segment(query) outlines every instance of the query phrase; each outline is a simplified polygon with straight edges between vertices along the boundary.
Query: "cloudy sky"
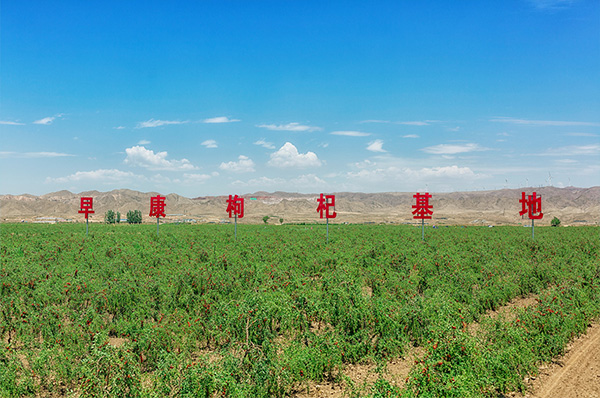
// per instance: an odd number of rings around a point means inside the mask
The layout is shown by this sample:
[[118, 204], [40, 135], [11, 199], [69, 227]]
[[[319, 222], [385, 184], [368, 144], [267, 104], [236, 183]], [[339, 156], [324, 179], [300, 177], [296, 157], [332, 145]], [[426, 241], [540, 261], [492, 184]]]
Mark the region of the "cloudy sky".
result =
[[350, 1], [101, 1], [3, 1], [0, 24], [0, 194], [41, 194], [64, 189], [75, 192], [121, 188], [196, 196], [264, 191], [327, 192], [352, 191], [374, 192], [427, 190], [435, 192], [549, 185], [586, 187], [600, 185], [600, 2], [594, 0], [366, 2]]

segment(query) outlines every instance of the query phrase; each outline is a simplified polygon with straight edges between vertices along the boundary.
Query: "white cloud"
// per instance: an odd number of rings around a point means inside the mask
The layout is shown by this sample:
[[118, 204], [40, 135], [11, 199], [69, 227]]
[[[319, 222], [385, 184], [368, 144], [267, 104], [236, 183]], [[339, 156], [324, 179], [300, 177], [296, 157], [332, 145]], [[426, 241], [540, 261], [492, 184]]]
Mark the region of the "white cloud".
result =
[[373, 152], [378, 152], [382, 153], [387, 152], [387, 151], [383, 149], [383, 141], [378, 139], [369, 143], [366, 149]]
[[54, 116], [50, 116], [52, 117], [47, 117], [37, 120], [32, 123], [36, 124], [45, 125], [49, 125], [57, 118]]
[[119, 182], [130, 181], [135, 179], [144, 178], [144, 177], [136, 175], [130, 172], [126, 172], [115, 169], [101, 169], [93, 171], [79, 171], [66, 177], [53, 178], [49, 177], [46, 179], [46, 183], [63, 183], [83, 181]]
[[326, 185], [327, 183], [325, 181], [313, 174], [306, 175], [302, 175], [293, 179], [290, 181], [293, 186], [308, 187], [312, 187], [322, 185]]
[[581, 137], [596, 137], [600, 136], [598, 134], [590, 133], [580, 133], [575, 132], [571, 133], [567, 133], [566, 135], [568, 136]]
[[434, 180], [457, 179], [469, 180], [487, 177], [485, 175], [476, 173], [468, 167], [461, 167], [454, 165], [453, 166], [435, 167], [428, 168], [414, 169], [403, 167], [391, 166], [383, 168], [367, 169], [366, 168], [356, 172], [347, 172], [348, 178], [362, 180], [370, 182], [413, 179], [414, 180], [424, 179], [429, 180], [436, 179]]
[[134, 146], [125, 150], [127, 156], [124, 162], [127, 164], [143, 167], [152, 170], [167, 170], [171, 171], [188, 170], [197, 169], [187, 159], [177, 160], [167, 160], [168, 155], [166, 151], [155, 153], [151, 150], [149, 150], [142, 146]]
[[190, 174], [186, 173], [185, 175], [184, 173], [184, 182], [187, 183], [203, 183], [207, 181], [212, 178], [212, 176], [208, 174]]
[[359, 122], [362, 123], [389, 123], [391, 122], [387, 120], [383, 120], [371, 119], [370, 120], [366, 120]]
[[0, 158], [43, 158], [64, 157], [71, 157], [76, 155], [63, 153], [51, 152], [9, 152], [5, 151], [0, 153]]
[[123, 126], [116, 126], [118, 127], [113, 127], [113, 129], [120, 130], [125, 129], [125, 127]]
[[218, 146], [216, 141], [211, 139], [210, 140], [206, 140], [200, 144], [204, 146], [207, 148], [217, 148]]
[[221, 117], [217, 117], [204, 119], [203, 122], [204, 123], [225, 123], [238, 122], [241, 120], [237, 119], [230, 119], [227, 117], [223, 116]]
[[257, 125], [257, 127], [264, 128], [269, 130], [280, 131], [289, 131], [298, 132], [309, 131], [309, 132], [322, 130], [322, 128], [314, 126], [303, 125], [296, 122], [285, 124], [284, 125], [266, 124]]
[[24, 125], [24, 123], [15, 122], [11, 121], [0, 121], [0, 125]]
[[447, 128], [448, 131], [457, 132], [460, 130], [460, 126], [458, 126], [451, 128]]
[[267, 187], [280, 186], [286, 183], [286, 180], [282, 178], [271, 178], [264, 176], [258, 178], [252, 179], [245, 181], [237, 180], [232, 183], [232, 185], [247, 187]]
[[322, 163], [314, 152], [308, 152], [304, 154], [299, 153], [296, 147], [288, 141], [278, 150], [270, 155], [271, 158], [268, 163], [270, 166], [286, 168], [301, 168], [318, 167], [322, 165]]
[[151, 143], [151, 141], [144, 139], [143, 139], [139, 141], [138, 144], [139, 145], [147, 145]]
[[219, 167], [220, 169], [237, 173], [242, 173], [253, 172], [256, 170], [254, 169], [255, 163], [251, 159], [244, 155], [240, 155], [237, 162], [233, 161], [227, 162], [228, 163], [223, 162]]
[[265, 141], [265, 139], [261, 139], [254, 142], [254, 145], [258, 145], [268, 149], [275, 149], [275, 147], [273, 143]]
[[158, 127], [166, 125], [170, 125], [185, 124], [189, 122], [187, 121], [174, 121], [160, 120], [150, 119], [148, 120], [143, 122], [139, 122], [136, 127], [137, 128], [151, 128]]
[[574, 0], [529, 0], [530, 3], [536, 8], [540, 10], [554, 10], [567, 8], [573, 4]]
[[473, 143], [468, 143], [466, 144], [442, 144], [428, 147], [421, 149], [423, 151], [427, 153], [439, 155], [451, 155], [461, 153], [465, 153], [479, 151], [485, 151], [490, 149], [488, 148], [482, 147], [477, 144]]
[[425, 126], [430, 124], [429, 121], [405, 121], [401, 122], [394, 122], [397, 124], [404, 125], [421, 126]]
[[418, 138], [421, 136], [414, 134], [408, 134], [401, 137], [405, 138]]
[[600, 144], [591, 144], [589, 145], [573, 146], [569, 146], [554, 148], [549, 149], [547, 152], [540, 154], [543, 156], [563, 156], [586, 155], [596, 155], [600, 154]]
[[368, 133], [356, 131], [334, 131], [329, 134], [342, 136], [361, 137], [370, 136], [371, 134], [372, 133]]
[[600, 126], [600, 123], [594, 122], [563, 121], [539, 120], [520, 119], [516, 118], [508, 117], [497, 117], [490, 119], [490, 121], [524, 125], [547, 126]]

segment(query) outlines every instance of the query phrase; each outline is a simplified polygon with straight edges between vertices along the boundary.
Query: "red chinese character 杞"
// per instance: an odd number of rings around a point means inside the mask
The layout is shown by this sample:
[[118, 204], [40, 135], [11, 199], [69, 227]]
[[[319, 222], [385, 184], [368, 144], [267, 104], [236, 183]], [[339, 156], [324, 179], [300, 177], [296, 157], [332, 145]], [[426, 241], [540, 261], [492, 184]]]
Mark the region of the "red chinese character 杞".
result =
[[85, 218], [88, 219], [88, 214], [92, 214], [96, 212], [93, 209], [93, 198], [91, 197], [81, 197], [80, 200], [80, 210], [77, 212], [85, 214]]
[[157, 197], [151, 197], [150, 209], [150, 213], [149, 216], [158, 218], [160, 217], [164, 217], [166, 216], [164, 212], [166, 207], [165, 200], [166, 198], [159, 195], [155, 196]]
[[226, 211], [229, 213], [229, 219], [236, 216], [240, 218], [244, 218], [244, 198], [241, 197], [229, 195], [229, 199], [227, 201], [228, 206]]
[[425, 194], [416, 193], [416, 194], [412, 196], [416, 199], [416, 204], [411, 207], [416, 210], [413, 210], [412, 214], [414, 219], [432, 219], [431, 215], [433, 214], [432, 210], [433, 206], [429, 204], [429, 199], [433, 196], [426, 192]]
[[519, 213], [521, 216], [528, 212], [528, 219], [542, 219], [543, 216], [541, 202], [541, 196], [537, 197], [535, 192], [531, 195], [526, 196], [525, 192], [522, 192], [522, 197], [519, 201], [522, 205], [522, 209]]
[[[328, 219], [332, 218], [336, 218], [337, 214], [335, 211], [335, 195], [326, 195], [324, 196], [321, 192], [319, 200], [317, 198], [318, 203], [317, 212], [321, 213], [320, 214], [320, 218], [323, 219], [323, 213], [325, 210], [325, 218]], [[333, 208], [333, 213], [330, 213], [330, 208], [334, 207]]]

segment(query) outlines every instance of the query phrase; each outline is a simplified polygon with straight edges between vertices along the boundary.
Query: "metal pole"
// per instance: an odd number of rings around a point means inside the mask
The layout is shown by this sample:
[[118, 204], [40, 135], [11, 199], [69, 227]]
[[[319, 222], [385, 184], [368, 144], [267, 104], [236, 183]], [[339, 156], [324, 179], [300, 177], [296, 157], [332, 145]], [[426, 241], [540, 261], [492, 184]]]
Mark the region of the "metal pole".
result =
[[533, 241], [535, 239], [534, 236], [534, 219], [530, 220], [532, 221], [532, 226], [531, 224], [532, 230], [532, 237]]
[[422, 219], [422, 240], [424, 240], [424, 219]]
[[329, 218], [326, 218], [327, 234], [327, 244], [329, 240]]
[[159, 236], [159, 217], [157, 217], [157, 236]]
[[88, 222], [88, 218], [86, 218], [86, 236], [88, 235], [89, 229]]
[[237, 240], [237, 213], [235, 216], [235, 229], [234, 227], [235, 235], [235, 240]]

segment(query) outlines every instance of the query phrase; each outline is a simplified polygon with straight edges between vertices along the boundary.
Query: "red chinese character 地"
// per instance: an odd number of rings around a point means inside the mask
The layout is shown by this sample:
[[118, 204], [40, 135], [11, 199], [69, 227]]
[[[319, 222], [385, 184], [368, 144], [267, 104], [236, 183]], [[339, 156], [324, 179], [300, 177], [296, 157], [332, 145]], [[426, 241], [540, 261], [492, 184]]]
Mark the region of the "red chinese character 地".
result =
[[229, 194], [229, 198], [227, 201], [228, 206], [226, 211], [229, 213], [229, 218], [235, 217], [244, 218], [244, 198], [240, 197], [237, 195], [233, 196]]
[[413, 210], [412, 214], [414, 219], [420, 219], [422, 220], [427, 219], [431, 219], [433, 214], [432, 210], [433, 206], [429, 204], [429, 199], [433, 196], [426, 192], [425, 194], [417, 193], [412, 197], [416, 199], [416, 204], [411, 207], [416, 210]]
[[522, 205], [522, 209], [519, 213], [521, 216], [528, 212], [528, 218], [533, 220], [538, 219], [542, 219], [543, 216], [541, 202], [541, 196], [537, 197], [536, 191], [531, 195], [526, 196], [526, 192], [522, 192], [522, 197], [519, 201]]
[[166, 198], [159, 195], [155, 196], [157, 197], [151, 197], [150, 210], [149, 216], [151, 217], [155, 217], [157, 218], [166, 216], [164, 211], [166, 206], [165, 201]]
[[[321, 213], [320, 214], [320, 218], [323, 219], [323, 212], [325, 212], [325, 218], [328, 219], [332, 218], [336, 218], [337, 214], [335, 211], [335, 195], [326, 195], [324, 196], [321, 192], [319, 200], [317, 198], [318, 203], [317, 212]], [[334, 207], [333, 208], [333, 213], [330, 213], [330, 208]]]
[[93, 198], [91, 197], [81, 197], [80, 200], [80, 210], [77, 212], [85, 214], [86, 221], [88, 218], [88, 214], [92, 214], [96, 212], [93, 209]]

